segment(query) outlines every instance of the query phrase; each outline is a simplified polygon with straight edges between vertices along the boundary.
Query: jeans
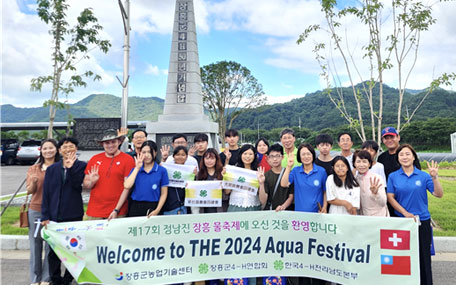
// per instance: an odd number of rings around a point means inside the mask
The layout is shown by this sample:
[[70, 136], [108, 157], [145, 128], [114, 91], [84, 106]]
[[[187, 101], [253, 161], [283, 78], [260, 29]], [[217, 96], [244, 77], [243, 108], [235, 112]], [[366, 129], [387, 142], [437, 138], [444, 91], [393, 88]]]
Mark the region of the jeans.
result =
[[164, 214], [165, 215], [174, 215], [183, 214], [187, 214], [187, 210], [185, 206], [180, 206], [182, 207], [179, 207], [175, 209], [169, 211], [165, 211]]
[[[48, 282], [50, 281], [49, 274], [49, 269], [48, 256], [50, 248], [48, 244], [43, 240], [40, 233], [41, 227], [42, 226], [35, 223], [38, 219], [41, 220], [41, 212], [35, 211], [29, 208], [28, 212], [29, 226], [29, 230], [30, 256], [30, 277], [31, 283]], [[43, 242], [45, 251], [44, 256], [44, 262], [42, 259]], [[36, 238], [34, 236], [37, 226], [39, 227], [39, 229]]]

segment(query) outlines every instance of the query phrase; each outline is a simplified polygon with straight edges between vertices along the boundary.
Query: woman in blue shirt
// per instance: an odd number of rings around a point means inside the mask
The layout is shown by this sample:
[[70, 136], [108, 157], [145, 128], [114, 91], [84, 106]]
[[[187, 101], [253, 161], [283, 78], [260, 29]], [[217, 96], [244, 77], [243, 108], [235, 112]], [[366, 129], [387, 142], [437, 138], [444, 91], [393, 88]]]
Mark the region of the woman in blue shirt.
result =
[[135, 159], [136, 164], [123, 184], [125, 188], [119, 199], [118, 203], [108, 219], [116, 218], [119, 210], [125, 202], [131, 190], [131, 202], [128, 213], [128, 217], [141, 216], [153, 216], [159, 214], [167, 198], [169, 181], [166, 169], [155, 162], [157, 150], [157, 146], [154, 141], [148, 140], [143, 143], [140, 149], [140, 152]]
[[295, 211], [327, 213], [327, 209], [326, 188], [325, 184], [327, 179], [326, 171], [321, 167], [315, 164], [316, 155], [315, 151], [311, 145], [307, 143], [303, 143], [298, 147], [297, 156], [298, 154], [297, 161], [303, 165], [294, 166], [294, 155], [290, 154], [287, 162], [287, 166], [281, 179], [281, 186], [285, 188], [294, 183], [295, 196], [294, 194]]
[[438, 178], [438, 164], [433, 161], [428, 167], [429, 174], [418, 169], [414, 165], [414, 161], [418, 159], [417, 154], [410, 144], [405, 144], [400, 146], [396, 152], [397, 156], [396, 158], [401, 167], [400, 169], [390, 174], [387, 186], [387, 195], [388, 201], [393, 207], [398, 216], [408, 218], [414, 218], [418, 216], [420, 220], [419, 233], [420, 279], [421, 277], [421, 284], [432, 284], [431, 256], [430, 252], [432, 235], [431, 237], [430, 214], [428, 208], [427, 190], [436, 197], [441, 198], [443, 195], [443, 190]]

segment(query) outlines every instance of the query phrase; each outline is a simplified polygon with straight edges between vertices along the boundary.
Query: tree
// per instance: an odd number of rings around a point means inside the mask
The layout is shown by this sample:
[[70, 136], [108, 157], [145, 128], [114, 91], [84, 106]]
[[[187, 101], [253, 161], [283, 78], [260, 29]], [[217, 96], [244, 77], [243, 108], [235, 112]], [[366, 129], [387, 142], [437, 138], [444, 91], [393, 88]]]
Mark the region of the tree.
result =
[[[388, 10], [384, 6], [385, 1], [373, 0], [365, 0], [358, 2], [358, 6], [347, 6], [339, 11], [336, 0], [322, 0], [321, 5], [326, 21], [324, 27], [317, 25], [311, 25], [301, 34], [297, 42], [299, 44], [307, 40], [311, 33], [321, 30], [327, 31], [329, 38], [329, 44], [320, 42], [315, 43], [313, 51], [320, 66], [322, 73], [327, 85], [326, 91], [331, 101], [363, 141], [367, 139], [366, 132], [367, 127], [364, 123], [361, 101], [367, 100], [369, 106], [371, 138], [380, 142], [380, 135], [383, 119], [383, 80], [385, 71], [396, 68], [398, 83], [398, 104], [396, 124], [399, 131], [409, 122], [431, 92], [441, 85], [449, 85], [456, 77], [455, 73], [445, 74], [432, 81], [421, 101], [416, 105], [411, 113], [407, 112], [406, 117], [402, 113], [402, 104], [407, 84], [417, 61], [421, 34], [437, 21], [432, 16], [432, 7], [424, 4], [420, 1], [404, 0], [392, 0], [392, 31], [385, 33], [382, 29], [382, 15], [388, 14]], [[346, 16], [354, 16], [367, 28], [366, 42], [362, 45], [363, 55], [361, 60], [354, 58], [357, 51], [355, 46], [351, 46], [347, 34], [347, 27], [342, 25]], [[356, 116], [345, 107], [346, 99], [341, 87], [341, 81], [339, 73], [342, 69], [350, 80], [351, 93], [356, 103]], [[373, 102], [373, 90], [377, 84], [379, 88], [379, 102]], [[335, 64], [336, 55], [332, 55], [333, 49], [342, 60], [342, 68]], [[362, 65], [369, 67], [369, 75], [361, 73]], [[356, 87], [356, 80], [362, 82], [360, 87]], [[405, 119], [406, 124], [401, 124], [401, 119]], [[358, 29], [357, 34], [362, 33], [362, 29]], [[382, 34], [387, 34], [386, 38], [382, 38]], [[408, 59], [409, 63], [408, 68], [405, 64]], [[383, 47], [385, 42], [390, 45]]]
[[[222, 61], [201, 67], [201, 75], [203, 99], [204, 106], [210, 113], [213, 120], [218, 123], [219, 129], [219, 134], [224, 146], [224, 135], [226, 128], [231, 128], [233, 121], [243, 112], [249, 109], [263, 105], [267, 102], [263, 90], [262, 85], [258, 83], [257, 79], [251, 74], [250, 70], [233, 61]], [[227, 127], [228, 116], [229, 122]]]
[[[87, 78], [93, 78], [93, 80], [101, 80], [100, 76], [95, 74], [89, 70], [78, 73], [76, 66], [80, 61], [89, 58], [89, 52], [97, 47], [105, 54], [111, 45], [109, 41], [101, 38], [99, 33], [103, 28], [99, 23], [91, 8], [84, 9], [77, 18], [76, 24], [71, 27], [68, 22], [66, 12], [69, 7], [65, 0], [37, 0], [38, 7], [37, 10], [40, 19], [51, 26], [49, 32], [53, 37], [52, 58], [53, 71], [51, 75], [43, 76], [32, 79], [31, 84], [31, 90], [41, 92], [43, 85], [48, 83], [52, 84], [51, 98], [43, 103], [44, 107], [49, 106], [49, 127], [47, 137], [52, 139], [54, 121], [57, 109], [65, 108], [65, 104], [59, 101], [60, 94], [64, 94], [67, 98], [70, 93], [74, 92], [74, 87], [86, 87], [87, 83], [83, 80]], [[69, 125], [72, 118], [68, 114]]]
[[17, 133], [17, 137], [19, 141], [22, 141], [30, 139], [30, 132], [26, 130], [22, 130]]

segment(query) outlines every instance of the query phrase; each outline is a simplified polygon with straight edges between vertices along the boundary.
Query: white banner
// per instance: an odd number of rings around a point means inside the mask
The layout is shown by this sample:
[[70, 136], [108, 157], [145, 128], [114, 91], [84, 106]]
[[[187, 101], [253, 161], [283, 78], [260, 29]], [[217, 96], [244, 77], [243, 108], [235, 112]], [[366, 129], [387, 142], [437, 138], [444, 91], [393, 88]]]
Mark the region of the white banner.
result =
[[225, 174], [223, 176], [222, 189], [229, 189], [234, 191], [245, 192], [253, 196], [257, 195], [259, 184], [257, 177], [256, 171], [246, 169], [238, 167], [227, 165]]
[[194, 173], [195, 166], [189, 165], [174, 164], [168, 163], [163, 163], [162, 166], [166, 168], [168, 174], [169, 184], [168, 186], [173, 187], [184, 188], [188, 180], [189, 181], [193, 181], [195, 176]]
[[341, 284], [364, 285], [387, 284], [414, 285], [419, 284], [418, 226], [413, 219], [324, 214], [297, 212], [254, 211], [248, 212], [206, 214], [123, 218], [119, 219], [50, 224], [42, 231], [42, 235], [62, 261], [78, 283], [113, 284], [168, 284], [227, 278], [240, 278], [270, 276], [307, 276]]
[[222, 192], [221, 181], [187, 181], [186, 191], [185, 198], [185, 206], [190, 207], [222, 207]]

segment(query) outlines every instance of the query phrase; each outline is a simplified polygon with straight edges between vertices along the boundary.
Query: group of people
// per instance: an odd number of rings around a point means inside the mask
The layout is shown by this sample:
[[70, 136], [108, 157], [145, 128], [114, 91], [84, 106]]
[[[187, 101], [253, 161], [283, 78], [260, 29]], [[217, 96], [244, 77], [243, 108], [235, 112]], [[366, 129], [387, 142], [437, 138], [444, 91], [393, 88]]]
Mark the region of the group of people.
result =
[[[57, 142], [51, 138], [42, 141], [39, 162], [32, 166], [27, 173], [27, 190], [32, 196], [29, 213], [30, 260], [30, 274], [32, 284], [70, 284], [73, 278], [67, 270], [61, 277], [59, 259], [49, 246], [45, 245], [45, 259], [42, 263], [43, 241], [35, 228], [54, 222], [64, 222], [125, 217], [206, 213], [272, 210], [278, 211], [287, 210], [320, 213], [377, 216], [395, 216], [420, 219], [419, 231], [421, 284], [432, 284], [430, 249], [432, 235], [428, 208], [427, 191], [438, 197], [442, 197], [443, 190], [438, 178], [438, 165], [433, 162], [428, 166], [428, 173], [421, 171], [417, 155], [413, 147], [407, 144], [399, 145], [400, 137], [395, 128], [389, 127], [382, 130], [382, 141], [388, 149], [377, 157], [379, 146], [375, 141], [365, 141], [359, 150], [352, 152], [353, 142], [350, 132], [338, 135], [338, 144], [341, 149], [341, 155], [331, 157], [333, 139], [327, 134], [317, 135], [315, 143], [319, 155], [308, 142], [295, 147], [295, 135], [292, 129], [284, 129], [280, 135], [280, 143], [270, 145], [263, 137], [254, 144], [238, 145], [239, 137], [237, 130], [230, 129], [225, 132], [226, 148], [219, 154], [215, 148], [209, 148], [209, 137], [205, 134], [199, 134], [194, 137], [193, 145], [190, 149], [185, 134], [174, 134], [171, 146], [163, 145], [159, 151], [156, 142], [147, 139], [147, 131], [137, 130], [132, 133], [133, 151], [125, 153], [119, 149], [125, 137], [115, 130], [106, 130], [99, 142], [105, 151], [94, 156], [86, 163], [76, 157], [78, 142], [74, 137], [66, 137]], [[222, 207], [185, 207], [185, 188], [169, 186], [168, 174], [162, 163], [194, 166], [195, 180], [222, 180], [227, 164], [256, 171], [259, 184], [258, 195], [252, 195], [239, 191], [223, 190]], [[323, 280], [302, 277], [289, 280], [301, 284], [324, 284]], [[81, 194], [83, 189], [90, 191], [90, 198], [85, 214]]]

